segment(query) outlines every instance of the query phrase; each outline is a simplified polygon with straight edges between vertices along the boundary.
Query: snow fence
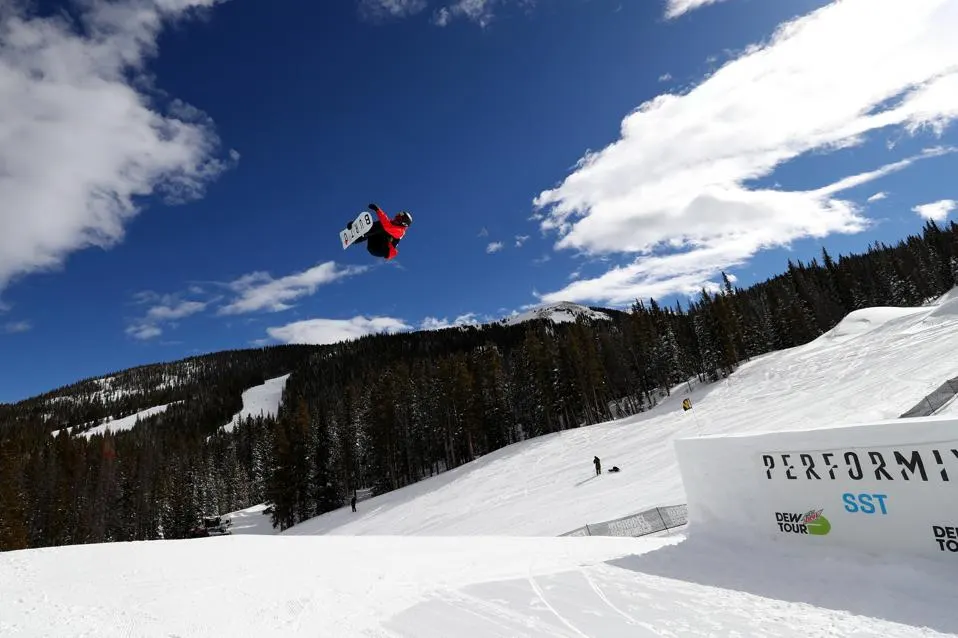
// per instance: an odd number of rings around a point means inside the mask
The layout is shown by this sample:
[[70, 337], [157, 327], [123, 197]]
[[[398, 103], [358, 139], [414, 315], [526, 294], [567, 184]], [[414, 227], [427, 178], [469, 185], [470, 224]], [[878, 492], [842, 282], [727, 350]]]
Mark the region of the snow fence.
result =
[[598, 523], [589, 524], [561, 535], [562, 536], [623, 536], [636, 537], [669, 530], [685, 525], [687, 521], [687, 509], [685, 504], [655, 508], [617, 519]]
[[946, 381], [909, 410], [901, 415], [902, 418], [907, 418], [929, 416], [934, 414], [949, 402], [958, 392], [958, 377]]
[[690, 533], [720, 536], [727, 542], [746, 543], [757, 540], [796, 544], [812, 548], [834, 546], [881, 553], [905, 553], [958, 562], [958, 418], [915, 418], [854, 426], [742, 436], [717, 436], [676, 440], [675, 446], [687, 498]]

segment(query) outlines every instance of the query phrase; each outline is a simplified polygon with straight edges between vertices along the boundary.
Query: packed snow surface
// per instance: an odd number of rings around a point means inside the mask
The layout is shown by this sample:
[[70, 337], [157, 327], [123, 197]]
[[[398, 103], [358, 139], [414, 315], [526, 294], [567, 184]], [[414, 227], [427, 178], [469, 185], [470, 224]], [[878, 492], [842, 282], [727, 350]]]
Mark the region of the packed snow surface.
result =
[[[856, 312], [829, 333], [807, 345], [755, 358], [722, 383], [673, 388], [673, 396], [649, 412], [626, 419], [542, 437], [510, 446], [442, 475], [360, 503], [356, 514], [347, 506], [274, 535], [261, 506], [233, 513], [234, 535], [192, 540], [78, 546], [0, 553], [0, 636], [199, 637], [212, 636], [321, 636], [383, 638], [641, 638], [645, 636], [924, 637], [958, 634], [954, 563], [786, 545], [739, 547], [719, 544], [706, 528], [654, 538], [555, 538], [558, 533], [655, 506], [685, 502], [672, 442], [676, 437], [808, 429], [897, 417], [944, 380], [958, 375], [958, 320], [925, 321], [941, 304], [916, 309], [873, 309]], [[617, 464], [623, 471], [594, 477], [592, 456], [600, 455], [605, 469]], [[686, 396], [694, 402], [691, 412], [680, 409]]]
[[276, 416], [281, 402], [286, 383], [290, 374], [267, 380], [262, 384], [253, 387], [243, 392], [242, 397], [243, 407], [241, 411], [234, 415], [231, 421], [222, 428], [226, 432], [232, 431], [234, 427], [248, 417], [269, 416]]
[[301, 637], [373, 638], [638, 638], [656, 636], [846, 636], [858, 638], [938, 636], [958, 631], [958, 614], [954, 614], [954, 575], [942, 564], [899, 565], [877, 557], [869, 565], [846, 554], [828, 555], [753, 553], [748, 557], [694, 538], [675, 546], [682, 539], [578, 538], [269, 537], [225, 536], [216, 538], [65, 547], [0, 554], [0, 635], [15, 638], [39, 636], [117, 638]]
[[259, 504], [254, 506], [230, 513], [224, 516], [230, 520], [232, 524], [230, 530], [232, 534], [257, 535], [270, 535], [276, 533], [271, 523], [271, 516], [266, 513], [267, 507], [265, 504]]

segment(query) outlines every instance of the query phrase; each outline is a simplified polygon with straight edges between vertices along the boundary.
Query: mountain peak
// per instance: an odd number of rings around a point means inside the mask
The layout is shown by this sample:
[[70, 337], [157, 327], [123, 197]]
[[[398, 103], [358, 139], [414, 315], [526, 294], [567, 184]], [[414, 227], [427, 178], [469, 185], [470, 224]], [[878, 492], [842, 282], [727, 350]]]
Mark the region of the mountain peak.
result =
[[600, 311], [568, 301], [561, 301], [536, 307], [500, 320], [503, 325], [515, 325], [525, 322], [541, 319], [545, 319], [555, 323], [574, 322], [581, 317], [592, 320], [611, 320], [610, 316]]

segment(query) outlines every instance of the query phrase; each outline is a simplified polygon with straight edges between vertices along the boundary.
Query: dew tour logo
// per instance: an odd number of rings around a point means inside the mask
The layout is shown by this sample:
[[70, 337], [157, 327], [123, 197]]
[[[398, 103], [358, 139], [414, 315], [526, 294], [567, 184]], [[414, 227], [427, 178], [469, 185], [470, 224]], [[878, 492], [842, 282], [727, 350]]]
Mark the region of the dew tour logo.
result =
[[768, 480], [782, 479], [797, 481], [848, 480], [858, 481], [865, 480], [943, 482], [950, 482], [953, 476], [958, 476], [958, 447], [946, 448], [898, 449], [821, 452], [803, 452], [763, 454], [762, 459], [764, 474]]
[[780, 532], [787, 533], [822, 536], [828, 534], [831, 529], [831, 525], [827, 518], [823, 516], [823, 508], [802, 513], [776, 512], [776, 519]]
[[941, 552], [958, 553], [958, 527], [952, 526], [945, 526], [933, 525], [934, 538]]

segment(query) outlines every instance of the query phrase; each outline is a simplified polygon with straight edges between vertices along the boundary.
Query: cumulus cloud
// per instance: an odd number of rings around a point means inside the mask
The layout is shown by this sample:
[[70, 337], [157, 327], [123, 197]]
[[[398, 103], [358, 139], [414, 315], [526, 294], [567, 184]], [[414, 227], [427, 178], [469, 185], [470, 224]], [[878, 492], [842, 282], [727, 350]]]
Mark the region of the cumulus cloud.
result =
[[867, 199], [868, 202], [874, 202], [886, 199], [887, 197], [887, 193], [882, 191], [874, 194]]
[[715, 4], [724, 0], [667, 0], [665, 15], [667, 19], [674, 19], [684, 14], [707, 5]]
[[491, 254], [499, 251], [503, 249], [503, 244], [500, 240], [496, 242], [492, 242], [488, 244], [486, 248], [486, 252]]
[[944, 221], [953, 210], [958, 206], [958, 202], [950, 199], [946, 199], [913, 207], [912, 211], [916, 213], [923, 218], [939, 222]]
[[269, 328], [267, 332], [270, 337], [289, 344], [309, 344], [322, 345], [357, 339], [364, 336], [373, 334], [401, 332], [413, 328], [401, 320], [390, 317], [371, 317], [358, 316], [353, 318], [344, 320], [319, 318], [294, 322], [283, 326]]
[[218, 311], [222, 315], [231, 315], [262, 311], [279, 312], [293, 307], [290, 302], [305, 296], [312, 295], [319, 287], [366, 271], [368, 267], [360, 267], [354, 266], [340, 267], [333, 260], [313, 267], [305, 271], [275, 279], [269, 273], [263, 272], [255, 272], [243, 276], [227, 285], [238, 297]]
[[[789, 192], [753, 185], [796, 156], [862, 144], [869, 132], [895, 127], [911, 135], [923, 131], [939, 135], [958, 114], [958, 40], [952, 36], [958, 25], [958, 6], [947, 0], [845, 0], [782, 25], [767, 43], [750, 47], [684, 95], [660, 95], [628, 115], [622, 123], [620, 139], [600, 151], [587, 153], [563, 182], [535, 198], [542, 229], [558, 233], [557, 249], [571, 249], [594, 255], [631, 255], [636, 261], [619, 265], [596, 279], [576, 282], [543, 298], [547, 301], [564, 299], [627, 303], [634, 298], [698, 290], [724, 269], [747, 262], [756, 252], [805, 238], [859, 232], [869, 224], [855, 203], [834, 197], [840, 191], [908, 166], [915, 158], [841, 180], [823, 188]], [[932, 149], [924, 156], [935, 156], [951, 150]]]
[[176, 100], [162, 108], [143, 65], [157, 52], [158, 36], [164, 23], [216, 4], [218, 0], [118, 0], [114, 2], [77, 2], [73, 22], [60, 12], [43, 17], [27, 11], [34, 3], [5, 1], [0, 6], [0, 160], [0, 293], [16, 278], [33, 272], [60, 267], [69, 253], [91, 247], [108, 248], [123, 240], [125, 226], [142, 208], [137, 198], [157, 195], [175, 203], [202, 196], [205, 185], [235, 163], [238, 154], [218, 158], [219, 142], [210, 119], [197, 109]]
[[658, 79], [659, 82], [666, 82], [671, 80], [673, 76], [669, 73], [665, 73], [661, 75], [660, 75]]
[[162, 336], [164, 324], [173, 323], [190, 316], [203, 312], [209, 305], [211, 301], [185, 300], [174, 294], [160, 295], [152, 291], [144, 291], [134, 295], [134, 302], [139, 305], [146, 305], [150, 306], [144, 314], [130, 323], [126, 329], [126, 334], [140, 340], [147, 340]]
[[530, 237], [529, 235], [516, 235], [515, 238], [516, 242], [515, 245], [517, 248], [522, 246]]

